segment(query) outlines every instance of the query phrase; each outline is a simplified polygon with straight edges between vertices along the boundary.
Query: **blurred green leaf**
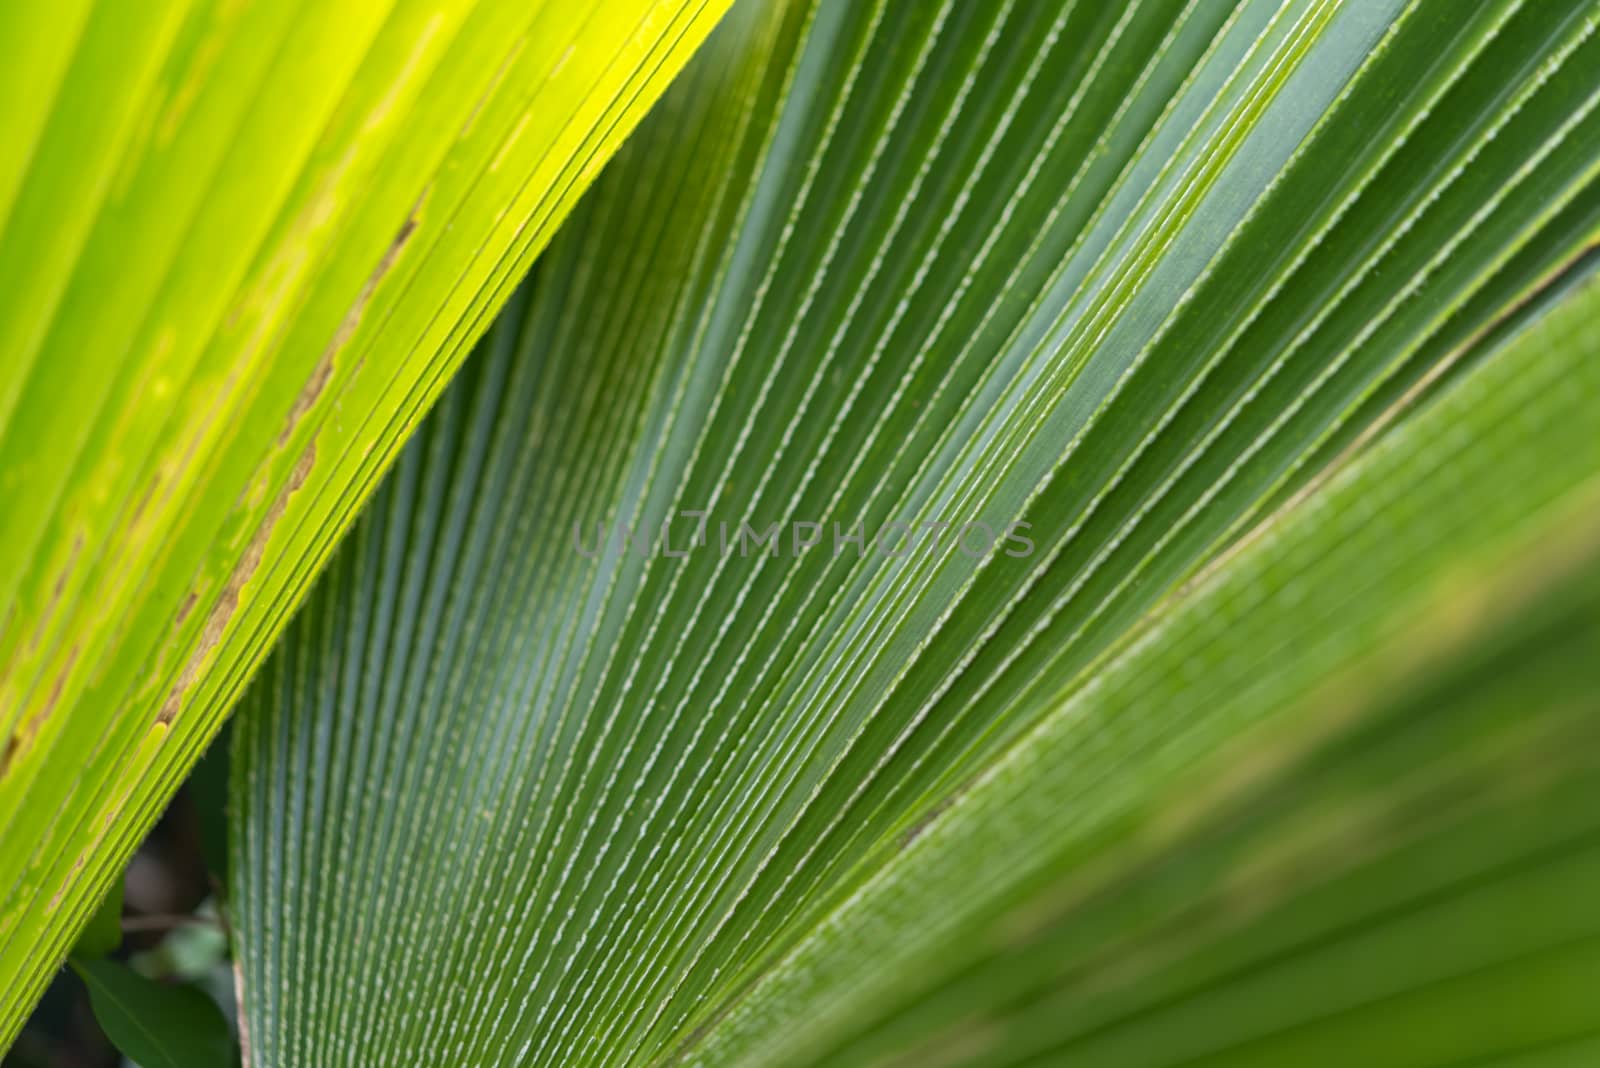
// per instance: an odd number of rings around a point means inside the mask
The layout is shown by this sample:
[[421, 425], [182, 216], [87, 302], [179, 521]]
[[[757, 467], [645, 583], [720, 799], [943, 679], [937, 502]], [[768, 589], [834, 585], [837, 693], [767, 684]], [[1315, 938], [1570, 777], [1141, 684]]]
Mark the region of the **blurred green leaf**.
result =
[[143, 1068], [224, 1068], [238, 1064], [238, 1055], [227, 1023], [214, 1001], [193, 986], [157, 983], [111, 960], [73, 960], [73, 967], [87, 985], [96, 1019], [116, 1048]]
[[191, 922], [176, 923], [163, 937], [155, 948], [142, 951], [130, 957], [129, 964], [135, 971], [152, 978], [176, 978], [188, 981], [204, 978], [227, 966], [228, 936], [220, 921], [214, 899], [207, 898], [195, 911]]

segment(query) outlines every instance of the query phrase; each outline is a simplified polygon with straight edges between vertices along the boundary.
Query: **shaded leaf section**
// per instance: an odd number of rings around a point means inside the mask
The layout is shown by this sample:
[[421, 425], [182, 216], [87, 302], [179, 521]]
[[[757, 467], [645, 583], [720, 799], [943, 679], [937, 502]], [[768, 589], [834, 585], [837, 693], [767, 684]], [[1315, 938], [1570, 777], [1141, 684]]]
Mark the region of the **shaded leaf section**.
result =
[[1600, 647], [1600, 444], [1590, 430], [1600, 409], [1600, 287], [1591, 281], [1377, 447], [1159, 610], [962, 793], [914, 843], [879, 859], [711, 1029], [678, 1050], [685, 1062], [710, 1064], [1039, 1063], [1080, 1060], [1098, 1065], [1399, 1065], [1581, 1063], [1600, 1021], [1591, 993], [1600, 970], [1600, 775], [1595, 663]]
[[144, 1068], [227, 1068], [240, 1062], [227, 1021], [215, 1003], [197, 987], [157, 983], [110, 959], [75, 960], [72, 966], [87, 985], [96, 1020], [120, 1052]]

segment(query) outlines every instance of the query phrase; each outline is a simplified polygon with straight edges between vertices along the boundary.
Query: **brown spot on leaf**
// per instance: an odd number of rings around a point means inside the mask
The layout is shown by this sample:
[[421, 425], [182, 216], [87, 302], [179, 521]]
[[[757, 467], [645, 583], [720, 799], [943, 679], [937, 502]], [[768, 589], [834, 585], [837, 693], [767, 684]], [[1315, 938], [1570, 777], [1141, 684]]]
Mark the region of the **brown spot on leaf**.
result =
[[309, 378], [296, 397], [277, 440], [279, 446], [285, 445], [299, 422], [314, 405], [324, 391], [332, 374], [334, 353], [347, 337], [345, 327], [341, 325], [340, 334], [324, 353]]
[[51, 688], [50, 694], [43, 706], [23, 723], [7, 740], [4, 752], [0, 756], [0, 777], [4, 776], [18, 751], [36, 735], [40, 727], [54, 711], [80, 650], [79, 645], [73, 645], [70, 650]]
[[142, 518], [151, 501], [156, 490], [160, 483], [160, 473], [158, 472], [150, 479], [133, 511], [129, 525], [136, 526]]
[[7, 755], [7, 763], [14, 753], [33, 738], [55, 710], [80, 650], [79, 645], [72, 645], [53, 683], [48, 697], [45, 702], [21, 727], [8, 742]]
[[[156, 722], [165, 726], [173, 721], [181, 707], [182, 698], [198, 677], [202, 665], [220, 642], [237, 607], [242, 589], [259, 567], [267, 544], [292, 495], [302, 487], [315, 461], [316, 450], [314, 444], [308, 446], [291, 472], [287, 483], [271, 505], [208, 615], [201, 632], [199, 643], [187, 660], [166, 700], [159, 711]], [[187, 605], [180, 611], [179, 624], [192, 605]]]
[[30, 644], [30, 650], [36, 650], [63, 597], [68, 582], [75, 568], [84, 545], [83, 535], [80, 531], [74, 535], [66, 563], [58, 574], [52, 587], [50, 597], [34, 631]]
[[375, 268], [364, 283], [309, 378], [294, 401], [278, 439], [279, 446], [287, 444], [295, 428], [315, 404], [325, 390], [333, 372], [335, 355], [347, 344], [356, 330], [377, 286], [391, 269], [418, 225], [421, 199], [397, 232]]
[[903, 851], [908, 848], [921, 837], [954, 802], [956, 798], [953, 794], [939, 800], [902, 833], [898, 848]]
[[79, 650], [78, 646], [74, 645], [69, 652], [65, 662], [52, 687], [50, 695], [41, 711], [34, 721], [36, 725], [43, 722], [53, 711], [61, 696], [68, 676], [77, 657]]
[[67, 890], [78, 882], [77, 877], [85, 867], [85, 856], [81, 854], [75, 859], [72, 869], [72, 874], [57, 890], [51, 900], [48, 911], [53, 913], [57, 910]]

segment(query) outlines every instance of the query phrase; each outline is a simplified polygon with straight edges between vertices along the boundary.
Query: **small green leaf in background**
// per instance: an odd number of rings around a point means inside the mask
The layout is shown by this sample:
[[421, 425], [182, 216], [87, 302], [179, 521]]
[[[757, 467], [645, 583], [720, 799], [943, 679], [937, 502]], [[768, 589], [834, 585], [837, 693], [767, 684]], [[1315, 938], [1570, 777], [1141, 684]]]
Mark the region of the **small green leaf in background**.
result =
[[238, 1064], [229, 1027], [214, 1001], [193, 986], [158, 984], [111, 960], [73, 960], [73, 967], [88, 987], [95, 1016], [114, 1045], [143, 1068], [203, 1068]]
[[117, 949], [121, 943], [122, 936], [121, 925], [124, 892], [124, 881], [118, 877], [108, 890], [104, 898], [75, 943], [73, 953], [82, 960], [103, 957]]

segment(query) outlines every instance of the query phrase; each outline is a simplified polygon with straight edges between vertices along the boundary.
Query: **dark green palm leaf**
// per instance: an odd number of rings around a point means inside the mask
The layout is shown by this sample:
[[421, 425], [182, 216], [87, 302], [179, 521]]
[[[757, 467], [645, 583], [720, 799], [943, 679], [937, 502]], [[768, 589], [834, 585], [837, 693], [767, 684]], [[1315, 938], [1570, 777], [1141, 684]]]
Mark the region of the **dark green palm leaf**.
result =
[[[1300, 702], [1327, 670], [1364, 655], [1375, 618], [1401, 636], [1416, 610], [1405, 587], [1357, 586], [1349, 559], [1295, 575], [1306, 595], [1366, 597], [1359, 614], [1293, 615], [1294, 583], [1264, 583], [1256, 612], [1216, 612], [1284, 542], [1390, 537], [1348, 487], [1392, 478], [1408, 525], [1382, 567], [1465, 565], [1427, 469], [1439, 434], [1469, 435], [1533, 404], [1535, 428], [1471, 453], [1491, 495], [1543, 509], [1593, 469], [1593, 347], [1577, 332], [1600, 214], [1600, 48], [1594, 3], [742, 3], [598, 183], [377, 496], [244, 708], [235, 855], [250, 1036], [260, 1063], [646, 1063], [667, 1058], [830, 1062], [909, 1049], [907, 1064], [1030, 1056], [1067, 1033], [1045, 1000], [1035, 1014], [1002, 999], [1047, 997], [1051, 966], [1092, 968], [1056, 942], [1013, 956], [994, 919], [1096, 846], [1125, 877], [1149, 843], [1113, 841], [1137, 806], [1162, 806], [1177, 864], [1226, 832], [1247, 785], [1222, 782], [1189, 829], [1173, 784], [1216, 751], [1244, 764], [1280, 750], [1234, 728]], [[1240, 640], [1353, 629], [1336, 656], [1288, 645], [1274, 698], [1255, 697], [1210, 632], [1167, 637], [1163, 620], [1241, 618]], [[980, 806], [1058, 730], [1075, 792], [1038, 794], [1086, 837]], [[1122, 759], [1062, 727], [1091, 714], [1175, 740], [1160, 762]], [[1289, 794], [1240, 850], [1318, 817], [1325, 785], [1280, 774], [1259, 787]], [[935, 544], [900, 556], [835, 543], [856, 528], [933, 533]], [[995, 534], [1022, 522], [1033, 550], [963, 551], [949, 531], [980, 522]], [[1545, 347], [1558, 354], [1536, 391], [1495, 392]], [[722, 551], [741, 526], [780, 529], [780, 553]], [[1096, 695], [1149, 655], [1152, 688], [1102, 703]], [[656, 553], [594, 543], [596, 525], [656, 533]], [[1399, 690], [1350, 702], [1349, 720], [1404, 716]], [[1231, 547], [1238, 556], [1167, 610], [1156, 607]], [[1175, 1063], [1202, 1050], [1181, 1036], [1129, 1064]], [[1522, 477], [1547, 449], [1563, 451], [1560, 485]], [[1445, 765], [1476, 758], [1447, 738], [1414, 743]], [[1142, 998], [1189, 989], [1150, 963]], [[705, 512], [710, 543], [675, 557], [692, 537]], [[1472, 537], [1506, 534], [1498, 511]]]

